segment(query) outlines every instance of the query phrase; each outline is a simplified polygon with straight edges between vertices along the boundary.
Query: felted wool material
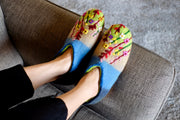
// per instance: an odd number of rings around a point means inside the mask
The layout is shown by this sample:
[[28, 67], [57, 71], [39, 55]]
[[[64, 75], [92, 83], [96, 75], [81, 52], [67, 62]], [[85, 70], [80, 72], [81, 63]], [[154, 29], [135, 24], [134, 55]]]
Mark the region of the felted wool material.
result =
[[58, 53], [59, 54], [65, 51], [66, 50], [68, 49], [66, 48], [72, 47], [73, 51], [73, 58], [71, 68], [69, 72], [71, 72], [75, 70], [77, 68], [81, 61], [84, 57], [90, 50], [90, 48], [89, 48], [80, 41], [78, 40], [73, 40], [69, 38], [66, 40], [68, 41], [64, 46]]
[[100, 58], [100, 61], [105, 61], [112, 65], [114, 67], [121, 72], [124, 68], [126, 64], [129, 57], [132, 45], [132, 35], [130, 31], [125, 25], [121, 24], [114, 24], [116, 25], [112, 25], [105, 33], [103, 37], [95, 50], [94, 54], [92, 55], [97, 56]]
[[102, 12], [100, 10], [96, 9], [91, 9], [87, 11], [77, 20], [77, 21], [69, 34], [64, 46], [63, 47], [58, 53], [57, 55], [59, 55], [63, 53], [67, 48], [72, 47], [73, 51], [73, 58], [71, 67], [69, 71], [69, 72], [73, 72], [78, 66], [86, 54], [87, 54], [97, 41], [98, 37], [100, 34], [102, 30], [104, 23], [104, 16]]
[[91, 105], [89, 104], [94, 104], [98, 102], [107, 95], [109, 91], [113, 85], [116, 81], [118, 77], [120, 74], [121, 73], [108, 63], [106, 61], [100, 62], [100, 59], [97, 57], [93, 56], [91, 59], [90, 65], [88, 69], [87, 68], [87, 72], [91, 71], [93, 68], [98, 67], [100, 68], [100, 77], [99, 92], [97, 96], [93, 99], [87, 102], [86, 104]]
[[132, 35], [130, 31], [127, 27], [122, 24], [115, 24], [117, 25], [112, 25], [105, 33], [103, 37], [95, 50], [95, 51], [92, 58], [91, 59], [88, 69], [87, 68], [86, 73], [91, 71], [93, 68], [98, 67], [100, 68], [100, 82], [99, 87], [100, 87], [98, 95], [94, 98], [87, 102], [87, 104], [94, 104], [98, 102], [106, 96], [112, 87], [123, 70], [128, 60], [130, 54], [132, 43]]
[[84, 13], [83, 14], [75, 24], [68, 36], [68, 38], [72, 38], [72, 40], [75, 40], [76, 39], [81, 41], [87, 46], [90, 48], [94, 45], [103, 28], [104, 24], [104, 16], [102, 12], [103, 11], [101, 11], [97, 9], [90, 9]]

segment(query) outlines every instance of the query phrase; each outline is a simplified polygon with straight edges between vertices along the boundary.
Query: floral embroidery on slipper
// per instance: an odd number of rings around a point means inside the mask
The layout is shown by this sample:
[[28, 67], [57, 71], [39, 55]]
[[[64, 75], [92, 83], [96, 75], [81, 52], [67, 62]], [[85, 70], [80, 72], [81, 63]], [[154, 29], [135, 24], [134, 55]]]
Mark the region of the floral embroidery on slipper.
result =
[[128, 55], [131, 49], [132, 41], [132, 36], [128, 28], [126, 27], [122, 24], [118, 24], [116, 25], [112, 25], [105, 33], [102, 39], [104, 43], [103, 48], [104, 48], [104, 52], [103, 50], [98, 57], [100, 58], [100, 61], [102, 61], [106, 59], [111, 55], [112, 55], [112, 61], [111, 59], [109, 63], [112, 64], [116, 62], [116, 61], [121, 59], [123, 57]]
[[97, 20], [102, 21], [104, 20], [104, 15], [103, 17], [99, 17], [99, 19]]
[[131, 49], [127, 50], [129, 51], [124, 51], [122, 55], [117, 57], [111, 61], [110, 60], [110, 64], [112, 64], [116, 62], [116, 61], [121, 59], [123, 56], [127, 56]]
[[91, 24], [94, 22], [91, 18], [89, 21], [90, 25]]
[[82, 15], [79, 20], [75, 23], [75, 27], [74, 27], [70, 36], [72, 39], [76, 39], [79, 40], [83, 34], [87, 34], [90, 32], [88, 31], [96, 30], [92, 33], [94, 34], [91, 34], [92, 37], [96, 37], [98, 34], [102, 29], [102, 27], [104, 23], [104, 16], [102, 12], [102, 11], [95, 9], [91, 9], [89, 10]]
[[102, 29], [102, 27], [99, 27], [99, 29], [91, 34], [92, 37], [96, 37], [98, 34]]
[[111, 35], [108, 37], [111, 39], [114, 37]]
[[88, 32], [87, 28], [86, 30], [85, 28], [83, 31], [84, 34], [87, 34]]
[[124, 33], [120, 33], [122, 34], [119, 36], [121, 39], [124, 39], [125, 36]]
[[104, 48], [108, 48], [109, 45], [108, 44], [104, 44]]

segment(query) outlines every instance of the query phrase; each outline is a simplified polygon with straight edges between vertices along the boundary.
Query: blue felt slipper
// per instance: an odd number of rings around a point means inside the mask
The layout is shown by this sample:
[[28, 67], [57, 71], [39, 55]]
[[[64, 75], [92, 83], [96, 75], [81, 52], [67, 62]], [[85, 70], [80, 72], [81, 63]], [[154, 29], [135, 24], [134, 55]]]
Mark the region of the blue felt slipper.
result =
[[104, 24], [104, 16], [102, 12], [100, 10], [96, 9], [91, 9], [87, 11], [86, 11], [75, 24], [70, 33], [69, 34], [64, 46], [63, 47], [57, 54], [58, 57], [60, 55], [70, 47], [72, 47], [73, 53], [73, 58], [71, 67], [69, 71], [70, 72], [74, 71], [77, 68], [81, 61], [84, 57], [90, 50], [93, 47], [97, 40], [103, 28]]
[[97, 96], [89, 100], [86, 104], [94, 104], [98, 102], [106, 96], [112, 87], [123, 70], [126, 64], [130, 54], [132, 43], [132, 35], [129, 29], [123, 25], [121, 24], [115, 24], [117, 25], [112, 25], [105, 33], [103, 37], [95, 50], [93, 55], [90, 61], [89, 66], [86, 71], [86, 73], [90, 72], [93, 68], [98, 67], [99, 67], [100, 71], [100, 74], [99, 91], [97, 95]]

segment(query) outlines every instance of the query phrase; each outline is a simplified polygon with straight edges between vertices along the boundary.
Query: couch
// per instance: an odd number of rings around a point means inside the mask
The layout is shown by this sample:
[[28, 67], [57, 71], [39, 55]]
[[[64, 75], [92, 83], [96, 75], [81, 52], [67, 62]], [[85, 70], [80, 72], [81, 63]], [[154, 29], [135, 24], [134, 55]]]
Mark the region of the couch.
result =
[[[21, 64], [26, 66], [40, 63], [52, 60], [54, 56], [63, 45], [69, 32], [78, 18], [79, 15], [49, 2], [42, 0], [0, 0], [0, 70], [13, 66], [17, 64]], [[173, 86], [175, 78], [175, 70], [170, 62], [152, 52], [134, 43], [133, 44], [132, 51], [127, 65], [108, 95], [103, 100], [97, 104], [89, 106], [81, 106], [70, 119], [75, 120], [102, 120], [106, 119], [115, 120], [155, 120], [158, 116]], [[67, 86], [53, 83], [60, 91], [65, 92], [74, 86]]]

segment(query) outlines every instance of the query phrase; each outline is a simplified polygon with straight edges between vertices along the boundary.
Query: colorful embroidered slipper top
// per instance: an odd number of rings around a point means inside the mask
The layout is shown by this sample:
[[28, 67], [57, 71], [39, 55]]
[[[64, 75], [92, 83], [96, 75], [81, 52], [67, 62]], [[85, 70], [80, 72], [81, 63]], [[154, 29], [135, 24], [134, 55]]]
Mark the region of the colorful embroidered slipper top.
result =
[[64, 46], [58, 53], [58, 54], [62, 54], [67, 48], [72, 47], [73, 51], [73, 59], [71, 67], [70, 72], [74, 71], [78, 66], [81, 61], [84, 57], [90, 50], [93, 47], [97, 40], [103, 28], [104, 24], [104, 16], [102, 12], [100, 10], [96, 9], [91, 9], [87, 11], [86, 11], [75, 24], [70, 33], [69, 34]]
[[101, 62], [104, 61], [105, 61], [110, 64], [115, 68], [120, 71], [122, 71], [124, 68], [129, 56], [130, 50], [131, 52], [132, 42], [132, 35], [129, 29], [122, 24], [116, 24], [114, 25], [113, 25], [105, 32], [103, 37], [99, 44], [98, 44], [97, 48], [94, 53], [95, 56], [98, 56]]
[[98, 67], [100, 68], [100, 82], [99, 87], [100, 87], [98, 95], [87, 102], [86, 104], [94, 104], [98, 102], [106, 96], [112, 87], [123, 70], [128, 60], [131, 49], [132, 43], [132, 35], [129, 29], [123, 25], [121, 24], [115, 24], [117, 25], [112, 25], [105, 33], [103, 37], [95, 50], [93, 55], [90, 61], [89, 66], [86, 71], [86, 73], [91, 71], [93, 68]]
[[104, 24], [104, 16], [102, 12], [100, 10], [96, 9], [91, 9], [87, 11], [86, 11], [75, 24], [70, 33], [68, 36], [68, 38], [71, 38], [73, 40], [79, 40], [83, 42], [84, 44], [90, 48], [94, 45], [98, 37], [100, 32], [102, 31]]

